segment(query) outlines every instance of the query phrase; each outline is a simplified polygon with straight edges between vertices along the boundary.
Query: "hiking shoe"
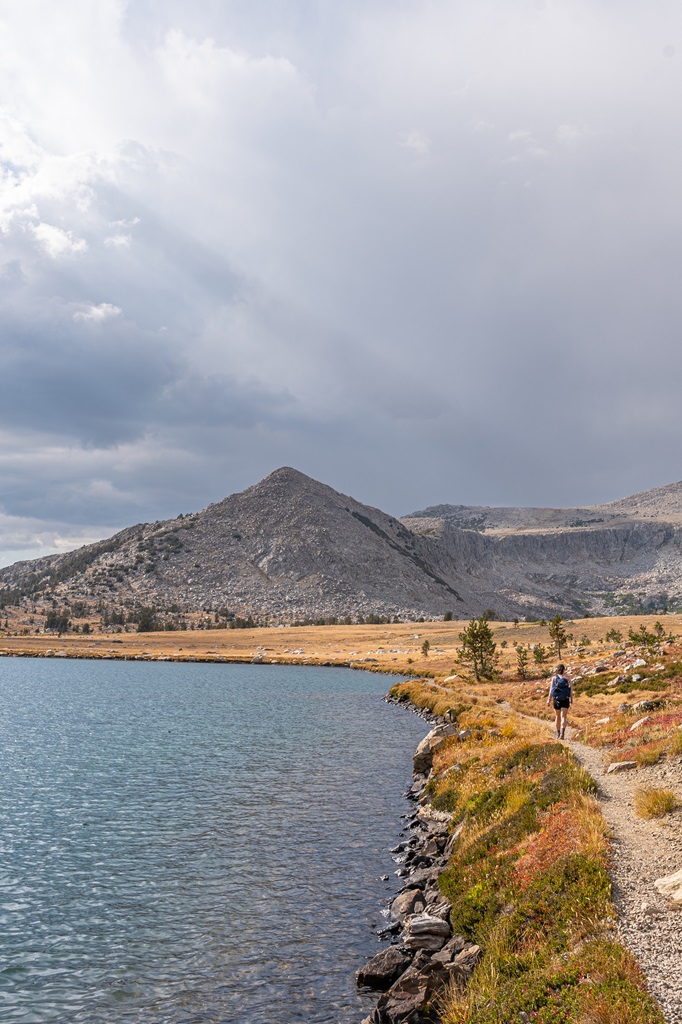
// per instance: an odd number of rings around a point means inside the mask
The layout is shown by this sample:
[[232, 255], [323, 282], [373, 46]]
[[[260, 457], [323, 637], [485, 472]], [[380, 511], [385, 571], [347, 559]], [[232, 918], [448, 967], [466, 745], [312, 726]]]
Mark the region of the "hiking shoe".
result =
[[565, 737], [565, 730], [562, 730], [560, 734], [560, 738], [562, 741]]

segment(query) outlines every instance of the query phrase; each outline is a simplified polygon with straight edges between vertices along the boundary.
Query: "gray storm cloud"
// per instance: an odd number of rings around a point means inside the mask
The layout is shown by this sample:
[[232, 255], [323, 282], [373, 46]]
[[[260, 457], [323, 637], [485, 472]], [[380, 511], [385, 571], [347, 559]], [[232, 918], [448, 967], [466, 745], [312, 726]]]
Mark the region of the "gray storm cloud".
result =
[[507, 2], [232, 3], [138, 0], [0, 3], [4, 56], [0, 72], [0, 313], [0, 561], [70, 546], [130, 523], [198, 508], [287, 463], [397, 515], [434, 502], [572, 505], [606, 500], [679, 478], [679, 296], [682, 14], [668, 3]]

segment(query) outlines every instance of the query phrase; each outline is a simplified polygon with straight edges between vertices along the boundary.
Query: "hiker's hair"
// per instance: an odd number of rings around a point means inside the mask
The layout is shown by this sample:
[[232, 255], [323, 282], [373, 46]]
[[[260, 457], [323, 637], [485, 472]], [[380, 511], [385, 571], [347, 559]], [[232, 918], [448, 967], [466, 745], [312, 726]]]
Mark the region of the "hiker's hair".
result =
[[560, 675], [565, 671], [565, 666], [561, 663], [559, 664], [558, 664], [556, 669], [556, 673]]

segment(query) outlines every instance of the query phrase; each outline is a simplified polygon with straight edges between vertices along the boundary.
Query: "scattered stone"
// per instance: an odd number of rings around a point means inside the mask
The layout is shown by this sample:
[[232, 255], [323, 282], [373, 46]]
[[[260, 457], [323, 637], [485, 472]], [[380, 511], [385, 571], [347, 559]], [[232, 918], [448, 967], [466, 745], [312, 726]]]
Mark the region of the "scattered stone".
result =
[[631, 705], [627, 703], [622, 703], [617, 709], [619, 713], [623, 713], [627, 711], [631, 710]]
[[643, 700], [638, 702], [633, 705], [633, 710], [654, 711], [659, 705], [660, 707], [660, 702], [647, 700]]
[[595, 721], [594, 725], [599, 725], [608, 724], [611, 720], [609, 716], [605, 717]]
[[633, 732], [640, 728], [643, 725], [651, 721], [651, 716], [647, 715], [637, 721], [631, 726], [629, 731]]
[[671, 875], [655, 880], [654, 885], [660, 894], [669, 897], [673, 902], [682, 904], [682, 869]]
[[632, 666], [632, 668], [639, 668], [644, 667], [648, 664], [647, 663], [645, 659], [640, 658], [635, 660]]

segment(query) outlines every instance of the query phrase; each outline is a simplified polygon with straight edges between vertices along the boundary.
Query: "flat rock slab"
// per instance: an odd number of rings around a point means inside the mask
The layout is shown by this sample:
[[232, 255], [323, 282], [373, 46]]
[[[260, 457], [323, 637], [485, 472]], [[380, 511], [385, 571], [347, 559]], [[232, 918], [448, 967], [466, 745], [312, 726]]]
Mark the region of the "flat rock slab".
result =
[[434, 934], [440, 936], [449, 937], [451, 933], [451, 929], [449, 923], [440, 917], [433, 916], [425, 914], [411, 916], [407, 919], [406, 926], [411, 935]]
[[609, 765], [606, 771], [607, 775], [618, 773], [637, 768], [637, 761], [622, 761], [620, 762], [614, 762]]

